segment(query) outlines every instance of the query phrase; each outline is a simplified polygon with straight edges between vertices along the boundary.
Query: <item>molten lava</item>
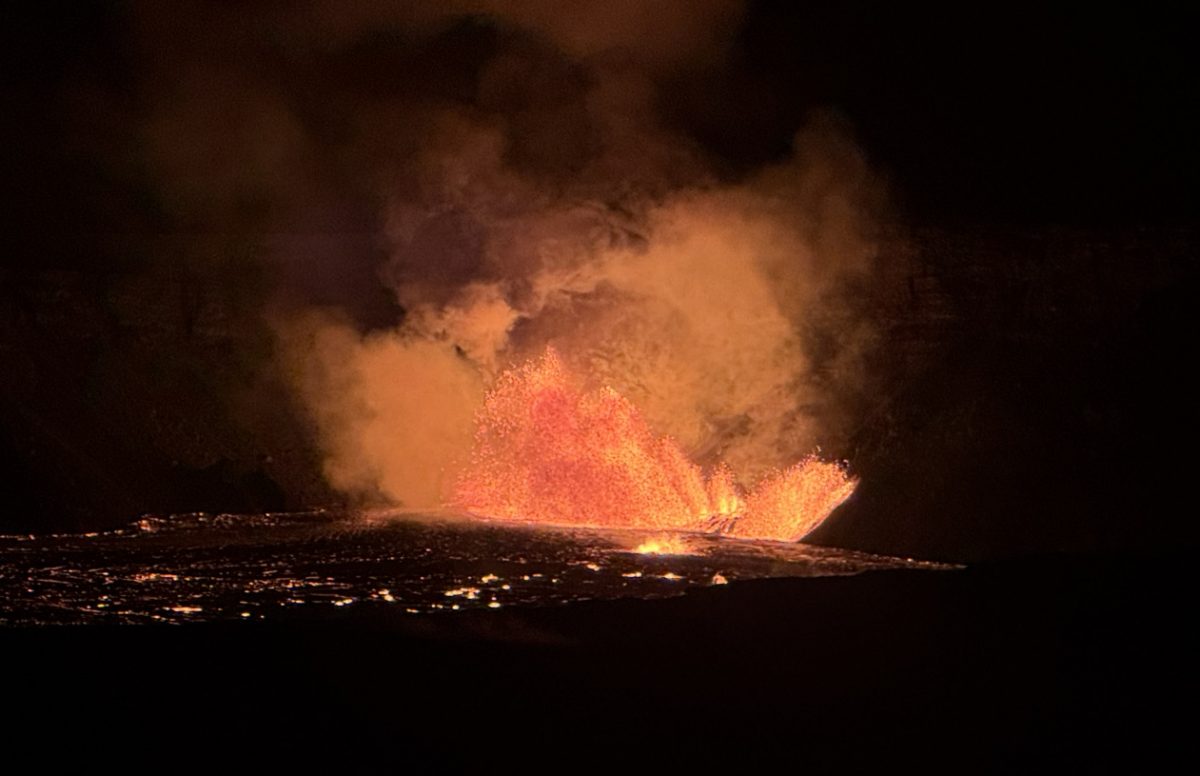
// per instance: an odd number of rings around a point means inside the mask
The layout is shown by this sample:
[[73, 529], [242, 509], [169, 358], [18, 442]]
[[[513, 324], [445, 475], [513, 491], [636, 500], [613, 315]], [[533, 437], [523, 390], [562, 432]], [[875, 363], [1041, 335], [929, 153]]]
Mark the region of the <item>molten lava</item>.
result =
[[639, 544], [633, 549], [634, 553], [646, 555], [686, 555], [690, 553], [686, 543], [677, 536], [658, 536], [649, 538]]
[[808, 534], [853, 492], [856, 484], [841, 465], [810, 456], [788, 469], [768, 477], [744, 495], [727, 465], [718, 465], [707, 478], [670, 437], [656, 437], [634, 405], [611, 389], [585, 391], [574, 381], [553, 349], [540, 359], [502, 374], [478, 414], [471, 462], [456, 484], [452, 500], [459, 509], [488, 517], [556, 525], [706, 531], [742, 537], [795, 541]]

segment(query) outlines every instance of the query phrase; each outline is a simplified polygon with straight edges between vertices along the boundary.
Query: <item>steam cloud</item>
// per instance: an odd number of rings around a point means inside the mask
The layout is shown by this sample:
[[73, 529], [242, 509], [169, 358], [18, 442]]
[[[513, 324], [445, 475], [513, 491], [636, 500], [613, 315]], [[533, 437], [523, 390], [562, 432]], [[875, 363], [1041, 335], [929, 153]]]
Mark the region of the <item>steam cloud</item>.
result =
[[[845, 304], [848, 287], [874, 270], [873, 217], [881, 202], [878, 181], [835, 118], [818, 117], [795, 137], [791, 157], [759, 170], [730, 173], [660, 115], [671, 84], [681, 77], [700, 78], [720, 63], [741, 16], [737, 2], [583, 2], [452, 0], [446, 3], [305, 3], [281, 13], [200, 5], [186, 30], [178, 27], [182, 14], [139, 9], [137, 35], [147, 56], [178, 56], [181, 73], [148, 87], [156, 96], [144, 126], [149, 164], [172, 185], [164, 203], [181, 214], [268, 234], [265, 261], [279, 281], [270, 314], [283, 370], [315, 426], [329, 483], [348, 496], [418, 507], [436, 505], [470, 449], [472, 417], [496, 374], [553, 346], [572, 370], [592, 384], [609, 385], [639, 406], [657, 433], [670, 434], [704, 466], [724, 459], [746, 484], [835, 440], [838, 393], [852, 389], [870, 327]], [[404, 316], [387, 326], [363, 326], [363, 310], [380, 284], [393, 295]], [[391, 67], [397, 80], [384, 94], [339, 74], [338, 63], [352, 62], [386, 80]]]

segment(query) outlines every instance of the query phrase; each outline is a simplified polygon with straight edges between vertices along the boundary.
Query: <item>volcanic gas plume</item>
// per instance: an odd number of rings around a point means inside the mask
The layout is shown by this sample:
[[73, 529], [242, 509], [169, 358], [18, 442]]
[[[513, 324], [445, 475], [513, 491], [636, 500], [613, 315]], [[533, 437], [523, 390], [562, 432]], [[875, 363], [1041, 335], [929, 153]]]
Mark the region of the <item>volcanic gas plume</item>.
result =
[[[791, 152], [742, 170], [725, 167], [662, 115], [664, 84], [698, 77], [721, 56], [737, 16], [735, 3], [704, 3], [703, 24], [683, 24], [691, 4], [630, 3], [613, 10], [622, 20], [577, 36], [581, 28], [546, 4], [534, 15], [491, 9], [502, 20], [475, 72], [468, 103], [418, 97], [372, 108], [352, 124], [363, 135], [354, 155], [381, 160], [369, 179], [379, 201], [380, 247], [388, 254], [378, 275], [404, 312], [396, 325], [365, 329], [348, 306], [281, 305], [273, 314], [283, 365], [313, 425], [329, 484], [353, 499], [418, 508], [453, 506], [489, 516], [557, 523], [713, 530], [736, 535], [794, 539], [804, 535], [849, 495], [854, 485], [843, 466], [814, 457], [819, 448], [844, 456], [843, 418], [862, 387], [862, 358], [875, 336], [852, 294], [875, 273], [873, 225], [880, 186], [837, 118], [820, 115], [795, 136]], [[660, 50], [637, 31], [672, 7], [674, 37]], [[439, 29], [417, 25], [409, 35], [438, 37]]]
[[[350, 324], [319, 314], [291, 320], [285, 334], [299, 360], [301, 392], [326, 442], [326, 475], [338, 489], [416, 507], [440, 506], [448, 502], [484, 514], [562, 523], [701, 528], [715, 515], [740, 516], [725, 528], [735, 534], [798, 539], [850, 493], [842, 469], [807, 457], [820, 441], [823, 390], [813, 382], [801, 332], [808, 310], [823, 310], [822, 293], [845, 268], [826, 268], [763, 195], [753, 192], [687, 193], [647, 214], [641, 238], [596, 238], [587, 230], [572, 243], [570, 229], [553, 238], [531, 234], [527, 248], [538, 260], [532, 273], [466, 282], [443, 299], [413, 295], [406, 323], [398, 331], [359, 336]], [[511, 368], [548, 350], [556, 350], [533, 367]], [[738, 488], [766, 479], [744, 501]], [[563, 214], [525, 217], [536, 227]], [[506, 240], [519, 228], [503, 223], [497, 229]]]

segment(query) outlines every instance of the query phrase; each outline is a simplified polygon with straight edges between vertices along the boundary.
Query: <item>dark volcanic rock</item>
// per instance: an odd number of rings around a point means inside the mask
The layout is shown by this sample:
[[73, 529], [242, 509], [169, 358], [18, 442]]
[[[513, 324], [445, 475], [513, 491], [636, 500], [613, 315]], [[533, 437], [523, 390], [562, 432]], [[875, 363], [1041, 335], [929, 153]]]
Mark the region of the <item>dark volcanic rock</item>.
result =
[[1185, 710], [1195, 684], [1190, 666], [1197, 640], [1183, 613], [1189, 573], [1183, 555], [1076, 560], [1057, 558], [979, 567], [952, 573], [878, 572], [850, 578], [765, 580], [711, 588], [668, 600], [629, 600], [416, 617], [382, 610], [326, 610], [327, 618], [286, 623], [0, 631], [0, 645], [19, 670], [9, 682], [5, 702], [21, 714], [4, 729], [19, 751], [46, 724], [75, 744], [63, 755], [92, 757], [121, 740], [121, 760], [130, 764], [184, 756], [191, 762], [227, 758], [230, 746], [273, 761], [349, 770], [444, 767], [496, 768], [501, 762], [664, 769], [790, 767], [843, 772], [869, 767], [928, 772], [1008, 772], [1030, 768], [1156, 769], [1191, 749]]

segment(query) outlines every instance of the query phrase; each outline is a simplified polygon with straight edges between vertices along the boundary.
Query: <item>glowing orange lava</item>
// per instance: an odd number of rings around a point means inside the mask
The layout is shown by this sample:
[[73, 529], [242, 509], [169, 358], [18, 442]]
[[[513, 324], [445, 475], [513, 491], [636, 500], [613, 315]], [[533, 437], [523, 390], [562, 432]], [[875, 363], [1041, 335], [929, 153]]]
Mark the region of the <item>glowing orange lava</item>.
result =
[[556, 525], [706, 531], [742, 537], [795, 541], [810, 532], [853, 492], [856, 483], [840, 465], [810, 457], [762, 481], [754, 490], [744, 496], [728, 466], [718, 465], [706, 479], [699, 466], [691, 462], [673, 439], [655, 436], [635, 406], [611, 389], [585, 391], [574, 381], [553, 349], [538, 360], [502, 374], [479, 412], [471, 462], [456, 484], [452, 502], [459, 509], [488, 517]]
[[677, 536], [659, 536], [647, 539], [636, 546], [632, 551], [639, 554], [654, 555], [680, 555], [691, 554], [685, 542]]

